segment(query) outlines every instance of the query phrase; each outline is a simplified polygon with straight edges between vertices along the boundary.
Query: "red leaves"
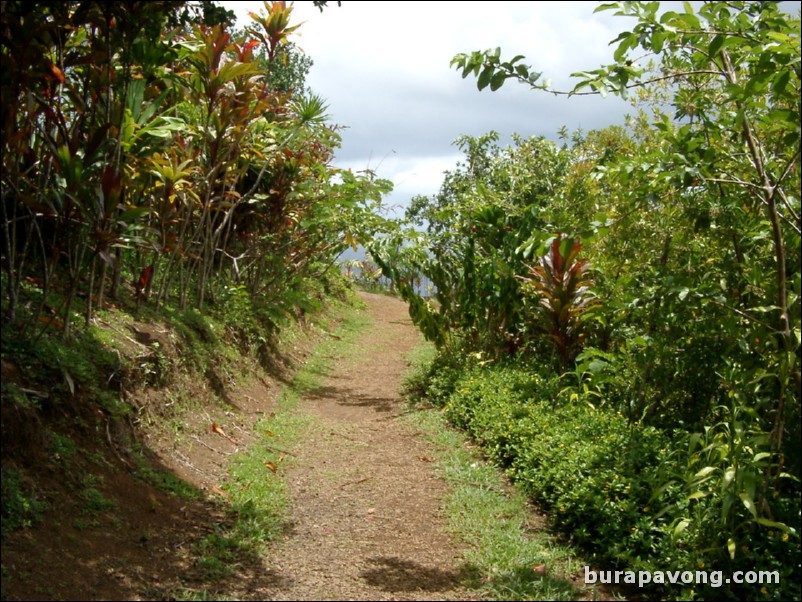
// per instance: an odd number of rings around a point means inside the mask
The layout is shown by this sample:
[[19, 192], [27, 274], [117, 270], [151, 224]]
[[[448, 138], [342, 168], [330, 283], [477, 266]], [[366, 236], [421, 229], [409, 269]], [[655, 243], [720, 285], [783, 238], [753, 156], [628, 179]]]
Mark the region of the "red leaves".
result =
[[288, 36], [296, 30], [300, 25], [289, 26], [290, 16], [293, 10], [292, 6], [287, 7], [286, 2], [278, 1], [264, 4], [268, 11], [267, 15], [250, 12], [248, 14], [255, 23], [261, 26], [262, 31], [253, 31], [253, 33], [263, 41], [267, 47], [268, 57], [271, 62], [275, 59], [277, 50], [280, 45], [286, 42]]
[[541, 313], [551, 340], [564, 367], [574, 359], [579, 351], [582, 339], [579, 327], [588, 309], [597, 303], [597, 299], [590, 290], [593, 282], [587, 272], [586, 263], [578, 258], [583, 245], [579, 239], [563, 237], [559, 232], [551, 244], [549, 252], [534, 266], [529, 267], [530, 278], [520, 278], [533, 288], [540, 298]]
[[49, 316], [40, 316], [39, 321], [44, 324], [50, 326], [57, 328], [55, 329], [63, 330], [65, 324], [61, 320], [55, 317]]
[[255, 39], [251, 39], [241, 46], [235, 43], [231, 45], [237, 55], [238, 60], [241, 62], [250, 62], [253, 58], [253, 51], [261, 42]]
[[151, 281], [155, 265], [152, 263], [141, 271], [140, 276], [136, 284], [137, 293], [139, 294], [148, 287]]
[[50, 64], [49, 69], [49, 75], [53, 76], [57, 80], [61, 83], [65, 83], [66, 78], [62, 70], [54, 64]]
[[101, 188], [103, 195], [105, 216], [110, 216], [116, 210], [120, 200], [122, 189], [122, 172], [112, 166], [107, 166], [103, 173], [101, 183]]

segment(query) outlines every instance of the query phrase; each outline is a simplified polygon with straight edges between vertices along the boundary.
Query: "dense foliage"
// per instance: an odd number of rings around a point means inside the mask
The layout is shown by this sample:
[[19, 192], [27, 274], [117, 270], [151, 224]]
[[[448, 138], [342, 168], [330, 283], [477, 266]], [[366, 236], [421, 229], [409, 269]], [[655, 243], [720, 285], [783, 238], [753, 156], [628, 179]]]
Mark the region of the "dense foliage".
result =
[[[216, 430], [206, 399], [224, 401], [227, 417], [239, 408], [228, 392], [256, 359], [274, 375], [284, 367], [277, 329], [347, 291], [336, 261], [342, 252], [385, 226], [376, 209], [391, 183], [336, 168], [331, 163], [340, 142], [339, 127], [328, 122], [326, 102], [307, 87], [305, 78], [312, 61], [291, 42], [298, 27], [286, 2], [266, 2], [243, 31], [233, 28], [233, 14], [206, 0], [199, 2], [3, 2], [0, 6], [0, 138], [2, 145], [0, 256], [0, 299], [2, 315], [2, 530], [4, 555], [7, 535], [53, 518], [79, 531], [100, 526], [94, 514], [113, 512], [113, 532], [125, 521], [97, 486], [106, 471], [124, 467], [142, 483], [115, 477], [104, 490], [134, 508], [141, 493], [166, 520], [169, 513], [144, 482], [182, 496], [200, 496], [199, 491], [157, 463], [142, 428], [158, 426], [180, 446], [191, 411], [200, 410]], [[278, 528], [276, 480], [264, 480], [264, 447], [232, 468], [232, 483], [249, 479], [240, 496], [215, 487], [226, 499], [226, 511], [212, 517], [214, 528], [182, 540], [181, 547], [207, 576], [227, 574]], [[30, 581], [38, 596], [59, 597], [48, 583], [40, 584], [36, 573], [3, 564], [3, 585]], [[75, 499], [94, 513], [90, 523], [72, 513]], [[136, 521], [143, 545], [156, 523]], [[38, 555], [50, 565], [59, 545]], [[54, 538], [49, 527], [33, 537]], [[103, 545], [114, 543], [103, 526]], [[147, 596], [160, 596], [149, 584]]]
[[305, 88], [304, 76], [311, 62], [292, 45], [291, 5], [270, 1], [245, 30], [236, 33], [228, 22], [232, 15], [208, 2], [46, 3], [6, 2], [2, 10], [2, 112], [3, 322], [16, 324], [23, 334], [51, 327], [69, 334], [78, 311], [90, 322], [94, 308], [133, 297], [137, 306], [175, 301], [180, 308], [250, 304], [263, 323], [272, 328], [304, 300], [302, 282], [321, 277], [343, 250], [381, 226], [373, 210], [390, 183], [335, 169], [329, 164], [340, 141], [336, 126], [326, 123], [325, 101]]
[[[51, 334], [70, 337], [80, 316], [90, 325], [95, 310], [113, 302], [138, 312], [142, 306], [217, 309], [246, 335], [277, 327], [287, 314], [308, 306], [310, 281], [320, 280], [345, 248], [384, 233], [371, 247], [376, 263], [410, 305], [411, 316], [441, 353], [421, 386], [544, 506], [572, 539], [595, 549], [601, 562], [634, 569], [778, 570], [780, 586], [729, 587], [685, 595], [775, 599], [800, 596], [800, 295], [800, 21], [773, 2], [710, 2], [662, 13], [658, 2], [617, 2], [599, 7], [635, 20], [615, 41], [613, 64], [582, 73], [572, 94], [615, 94], [632, 98], [637, 110], [627, 127], [562, 134], [562, 143], [519, 138], [503, 149], [495, 132], [456, 141], [466, 157], [432, 198], [416, 197], [408, 210], [406, 231], [386, 224], [374, 211], [390, 183], [335, 169], [329, 164], [340, 140], [336, 126], [327, 123], [325, 101], [304, 87], [309, 61], [292, 44], [291, 5], [270, 1], [243, 32], [232, 31], [228, 14], [208, 2], [53, 3], [4, 2], [0, 10], [2, 129], [2, 300], [4, 353], [12, 336], [17, 349], [44, 340], [40, 349], [57, 349]], [[520, 56], [506, 62], [496, 50], [457, 55], [451, 64], [493, 91], [514, 79], [536, 90], [552, 92]], [[64, 374], [68, 384], [98, 380], [96, 374]], [[419, 277], [431, 281], [435, 299], [420, 295]], [[68, 363], [54, 351], [53, 366]]]
[[[414, 227], [406, 240], [387, 238], [373, 248], [385, 272], [410, 301], [412, 317], [442, 353], [423, 388], [446, 405], [449, 416], [485, 443], [487, 452], [545, 504], [575, 540], [592, 546], [609, 562], [625, 567], [780, 570], [781, 587], [725, 588], [716, 595], [763, 598], [799, 596], [800, 451], [800, 21], [773, 2], [709, 2], [694, 10], [661, 13], [657, 2], [621, 2], [601, 6], [636, 21], [614, 41], [614, 64], [576, 75], [581, 81], [570, 94], [609, 93], [631, 97], [637, 110], [626, 127], [563, 136], [561, 147], [542, 139], [516, 140], [511, 148], [499, 148], [496, 134], [457, 140], [466, 157], [433, 198], [416, 198], [407, 216]], [[505, 62], [499, 49], [456, 56], [452, 65], [494, 90], [513, 78], [537, 90], [549, 90], [520, 56]], [[419, 296], [408, 282], [417, 271], [429, 276], [436, 288], [433, 301]]]

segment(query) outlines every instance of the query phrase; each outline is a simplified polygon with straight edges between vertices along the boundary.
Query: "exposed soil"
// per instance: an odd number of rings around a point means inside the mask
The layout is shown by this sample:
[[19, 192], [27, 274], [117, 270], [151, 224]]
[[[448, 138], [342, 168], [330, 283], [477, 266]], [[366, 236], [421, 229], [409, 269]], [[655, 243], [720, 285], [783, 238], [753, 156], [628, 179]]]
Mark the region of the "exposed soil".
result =
[[[234, 384], [222, 370], [201, 379], [176, 367], [166, 385], [157, 387], [125, 382], [126, 401], [139, 410], [132, 416], [117, 419], [102, 412], [97, 405], [77, 398], [67, 403], [44, 400], [38, 412], [4, 401], [2, 405], [3, 470], [21, 473], [27, 490], [48, 507], [39, 521], [30, 528], [18, 530], [2, 538], [2, 600], [72, 600], [171, 599], [210, 590], [208, 575], [197, 565], [195, 542], [227, 522], [226, 501], [218, 493], [229, 460], [248, 444], [253, 423], [273, 406], [278, 385], [248, 370], [248, 375], [239, 375], [243, 384]], [[144, 363], [152, 361], [154, 348], [178, 365], [182, 350], [161, 325], [136, 323], [132, 337], [125, 336], [131, 354]], [[172, 474], [197, 488], [198, 500], [172, 494], [163, 486], [154, 486], [151, 475]], [[264, 572], [260, 558], [242, 561], [238, 580], [262, 583]], [[14, 363], [3, 361], [3, 377], [25, 386], [29, 385]], [[236, 435], [239, 446], [210, 429], [214, 422]], [[193, 400], [191, 411], [173, 412], [178, 396]]]
[[463, 600], [473, 595], [460, 586], [459, 554], [444, 533], [444, 522], [439, 509], [445, 486], [433, 474], [430, 451], [420, 437], [397, 419], [406, 409], [399, 396], [401, 375], [407, 367], [405, 356], [420, 340], [403, 302], [384, 296], [362, 294], [374, 323], [353, 346], [357, 353], [338, 359], [324, 386], [303, 399], [298, 410], [316, 417], [298, 450], [294, 465], [287, 475], [292, 495], [292, 529], [266, 561], [282, 586], [258, 592], [258, 596], [278, 600]]
[[[460, 586], [460, 554], [444, 533], [439, 507], [445, 486], [434, 476], [428, 445], [397, 418], [406, 410], [398, 394], [406, 353], [420, 341], [403, 302], [386, 296], [362, 294], [373, 322], [346, 357], [337, 358], [322, 387], [302, 398], [297, 411], [312, 416], [297, 446], [291, 467], [285, 472], [291, 495], [287, 533], [265, 557], [240, 557], [234, 576], [214, 582], [198, 563], [196, 542], [227, 521], [225, 495], [220, 488], [230, 460], [251, 442], [254, 422], [274, 409], [276, 395], [292, 371], [285, 370], [272, 380], [251, 370], [248, 376], [230, 374], [230, 368], [215, 366], [200, 380], [187, 374], [158, 387], [125, 385], [128, 401], [140, 410], [133, 419], [114, 419], [76, 398], [70, 407], [47, 402], [36, 412], [3, 402], [3, 468], [17, 471], [38, 499], [50, 506], [37, 524], [2, 538], [2, 599], [165, 599], [195, 595], [249, 599], [468, 599], [475, 595]], [[175, 360], [181, 357], [180, 345], [158, 324], [136, 323], [130, 332], [121, 333], [130, 354], [158, 369], [154, 349]], [[155, 466], [175, 474], [202, 491], [201, 500], [177, 497], [150, 483], [132, 451], [137, 448]], [[282, 352], [276, 361], [285, 365], [301, 363], [315, 342], [310, 339]], [[169, 411], [178, 391], [196, 401], [194, 411], [177, 416]], [[30, 386], [17, 366], [3, 360], [3, 379]], [[60, 434], [70, 436], [74, 449], [59, 449]]]

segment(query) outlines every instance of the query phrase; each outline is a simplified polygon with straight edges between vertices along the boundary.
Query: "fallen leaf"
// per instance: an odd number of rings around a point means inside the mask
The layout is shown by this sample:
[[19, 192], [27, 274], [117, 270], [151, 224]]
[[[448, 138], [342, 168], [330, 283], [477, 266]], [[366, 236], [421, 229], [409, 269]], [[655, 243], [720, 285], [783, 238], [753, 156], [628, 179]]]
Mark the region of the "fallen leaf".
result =
[[272, 462], [266, 461], [262, 463], [270, 470], [274, 473], [278, 472], [277, 471], [277, 465]]
[[218, 434], [222, 436], [234, 444], [239, 446], [239, 442], [235, 439], [226, 434], [220, 426], [216, 422], [212, 422], [211, 431]]
[[274, 434], [273, 432], [269, 430], [265, 430], [264, 433], [265, 434], [269, 436], [274, 436]]
[[432, 458], [431, 458], [427, 456], [422, 456], [418, 457], [418, 459], [423, 462], [432, 462]]
[[229, 497], [229, 494], [225, 491], [219, 487], [215, 485], [212, 485], [210, 489], [214, 493], [226, 499], [230, 498]]

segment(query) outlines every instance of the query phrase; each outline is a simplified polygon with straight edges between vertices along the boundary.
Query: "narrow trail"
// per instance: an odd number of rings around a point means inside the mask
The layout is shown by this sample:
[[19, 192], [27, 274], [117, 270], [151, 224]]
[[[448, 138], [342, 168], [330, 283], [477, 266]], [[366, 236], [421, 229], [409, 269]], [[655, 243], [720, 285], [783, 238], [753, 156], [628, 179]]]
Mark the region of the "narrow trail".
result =
[[407, 366], [405, 356], [420, 340], [403, 302], [391, 297], [362, 293], [373, 323], [358, 339], [347, 357], [337, 358], [322, 387], [306, 395], [297, 411], [313, 416], [312, 425], [298, 445], [294, 462], [287, 474], [290, 496], [291, 530], [266, 560], [277, 587], [264, 592], [267, 599], [286, 600], [461, 600], [476, 597], [459, 585], [460, 554], [444, 532], [444, 520], [438, 508], [446, 487], [435, 476], [427, 443], [399, 419], [406, 409], [399, 395], [402, 374]]

